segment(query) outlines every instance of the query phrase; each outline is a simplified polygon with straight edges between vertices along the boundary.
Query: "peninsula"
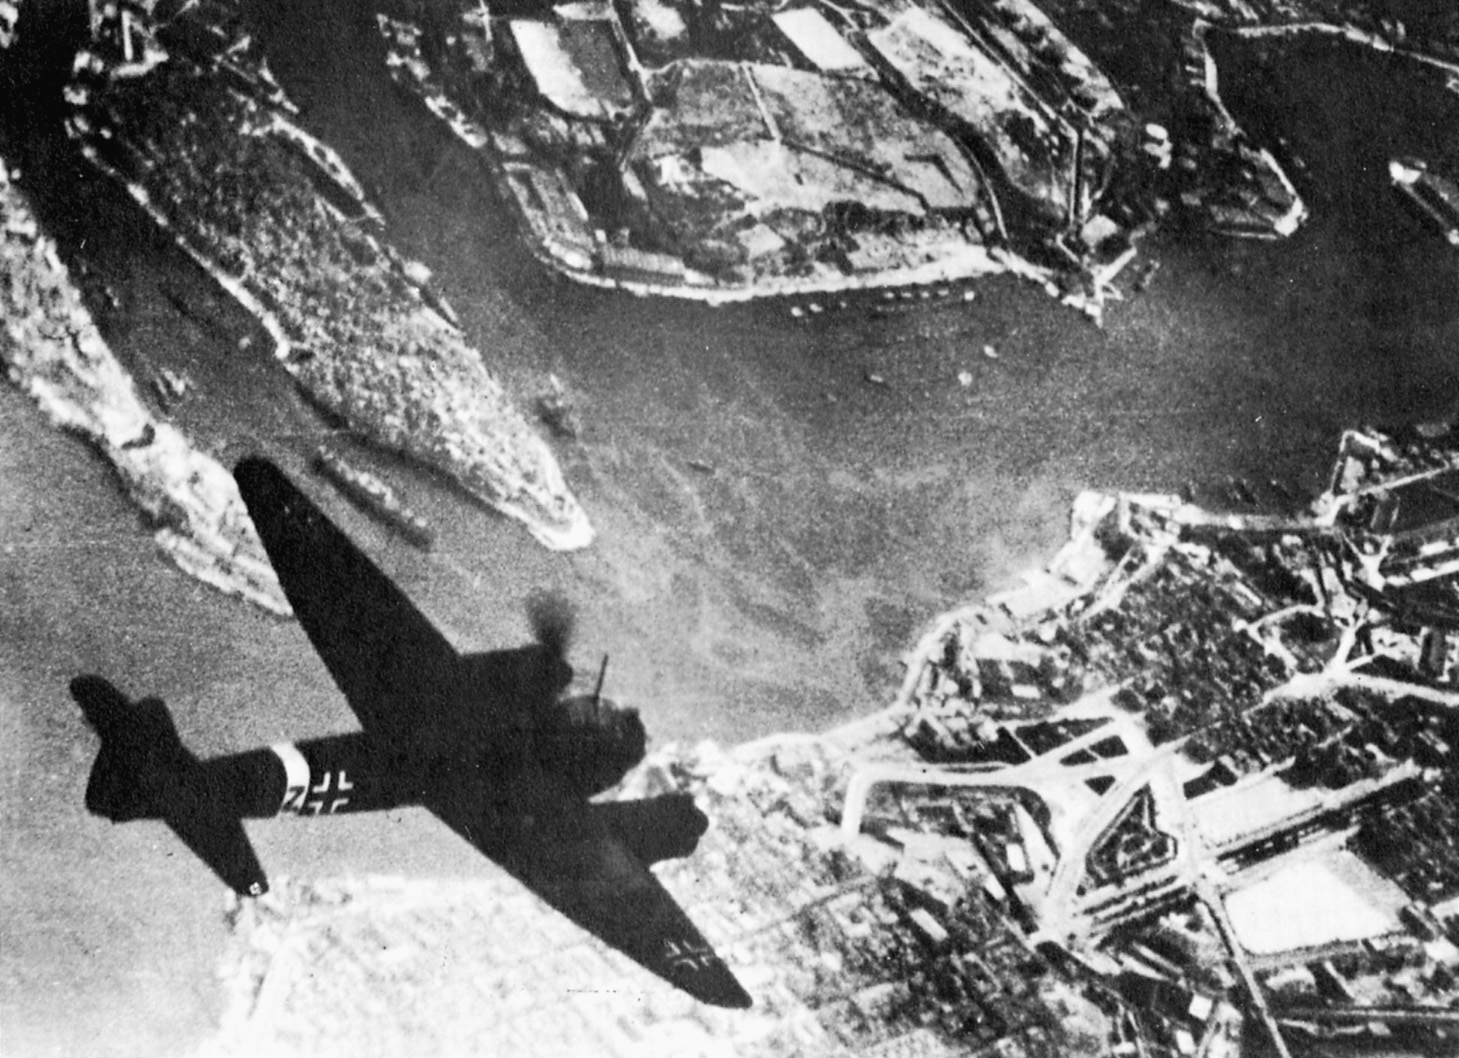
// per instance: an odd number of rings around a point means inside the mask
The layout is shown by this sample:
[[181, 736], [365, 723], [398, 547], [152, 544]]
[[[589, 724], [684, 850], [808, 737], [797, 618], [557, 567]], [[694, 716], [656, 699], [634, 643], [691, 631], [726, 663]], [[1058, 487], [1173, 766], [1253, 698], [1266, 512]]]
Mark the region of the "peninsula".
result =
[[662, 0], [563, 3], [528, 11], [465, 0], [402, 4], [379, 20], [393, 77], [481, 154], [543, 264], [584, 284], [713, 302], [955, 282], [1001, 271], [1025, 276], [1097, 319], [1141, 237], [1158, 228], [1182, 227], [1236, 237], [1283, 238], [1297, 231], [1308, 211], [1287, 171], [1295, 163], [1241, 128], [1224, 103], [1208, 37], [1332, 36], [1459, 73], [1459, 26], [1440, 12], [1406, 25], [1361, 3], [1315, 0], [1280, 5], [1229, 0], [1174, 0], [1152, 7], [1130, 0], [875, 0], [729, 4]]
[[255, 316], [273, 339], [275, 355], [311, 402], [372, 445], [408, 456], [449, 476], [482, 501], [521, 522], [549, 549], [576, 549], [589, 544], [594, 532], [548, 447], [465, 340], [424, 265], [403, 259], [385, 240], [379, 213], [338, 155], [295, 122], [292, 105], [272, 78], [231, 5], [126, 5], [97, 23], [88, 49], [78, 54], [66, 94], [71, 110], [67, 128], [91, 164], [121, 183], [148, 215], [233, 298]]
[[291, 612], [228, 470], [191, 444], [178, 428], [155, 417], [140, 397], [133, 380], [100, 335], [53, 243], [44, 235], [6, 165], [0, 162], [0, 275], [3, 279], [5, 325], [0, 334], [0, 361], [11, 381], [33, 398], [51, 422], [88, 440], [115, 469], [127, 494], [151, 522], [158, 544], [182, 570], [224, 591], [283, 615]]
[[[1204, 38], [1207, 14], [1174, 4], [1153, 31], [1161, 45], [1145, 62], [1131, 61], [1118, 26], [1145, 21], [1134, 5], [1120, 5], [1093, 25], [1076, 3], [988, 0], [728, 5], [658, 0], [565, 3], [531, 13], [450, 0], [379, 16], [393, 75], [485, 158], [539, 260], [582, 283], [717, 302], [955, 281], [1005, 270], [1026, 276], [1097, 317], [1110, 281], [1133, 256], [1136, 241], [1167, 216], [1234, 235], [1281, 237], [1296, 231], [1306, 209], [1278, 162], [1246, 136], [1222, 105]], [[1173, 79], [1165, 59], [1184, 62]]]

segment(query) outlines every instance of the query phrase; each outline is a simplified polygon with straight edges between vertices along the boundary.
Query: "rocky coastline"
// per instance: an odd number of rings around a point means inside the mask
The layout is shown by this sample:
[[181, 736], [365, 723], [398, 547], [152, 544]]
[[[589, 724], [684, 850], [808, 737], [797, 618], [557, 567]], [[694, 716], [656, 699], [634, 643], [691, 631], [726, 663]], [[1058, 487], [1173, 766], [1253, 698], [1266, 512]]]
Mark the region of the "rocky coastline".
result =
[[282, 616], [291, 613], [229, 471], [192, 445], [174, 425], [155, 419], [138, 394], [133, 379], [104, 342], [52, 242], [44, 235], [5, 163], [0, 162], [0, 266], [4, 274], [5, 321], [0, 357], [12, 382], [31, 396], [52, 423], [87, 440], [114, 467], [125, 492], [151, 522], [158, 545], [185, 573]]
[[[1247, 238], [1286, 239], [1306, 220], [1308, 209], [1279, 161], [1237, 124], [1222, 102], [1205, 34], [1211, 27], [1242, 33], [1283, 16], [1200, 2], [1171, 4], [1153, 23], [1137, 5], [1121, 3], [1095, 14], [1083, 0], [965, 2], [940, 8], [866, 4], [851, 14], [831, 3], [787, 11], [757, 3], [729, 10], [639, 0], [627, 5], [565, 4], [524, 17], [462, 2], [427, 10], [405, 3], [378, 17], [391, 76], [478, 154], [520, 226], [524, 243], [543, 266], [586, 285], [719, 305], [761, 298], [846, 299], [851, 292], [971, 282], [1001, 272], [1027, 279], [1098, 321], [1144, 236], [1157, 229], [1181, 228]], [[917, 166], [932, 157], [943, 174], [931, 182]], [[908, 109], [894, 118], [880, 91]], [[867, 149], [865, 137], [907, 144]]]
[[[516, 216], [524, 245], [541, 265], [580, 284], [647, 297], [667, 297], [718, 306], [764, 299], [842, 299], [860, 292], [957, 285], [1005, 273], [1035, 283], [1058, 300], [1099, 322], [1112, 283], [1133, 253], [1089, 254], [1075, 269], [1083, 281], [1073, 281], [1063, 258], [1040, 264], [1008, 242], [997, 200], [984, 192], [976, 196], [976, 220], [950, 221], [941, 217], [864, 236], [865, 253], [877, 255], [880, 263], [847, 267], [846, 263], [807, 257], [790, 267], [766, 264], [727, 271], [682, 264], [673, 254], [643, 253], [590, 238], [587, 228], [574, 217], [582, 208], [572, 193], [559, 202], [555, 190], [542, 199], [541, 189], [552, 182], [546, 162], [527, 153], [517, 135], [490, 129], [482, 106], [467, 86], [480, 77], [479, 60], [462, 60], [475, 46], [471, 36], [484, 30], [472, 9], [463, 11], [461, 32], [450, 32], [445, 53], [412, 22], [381, 14], [377, 21], [388, 48], [387, 62], [392, 79], [476, 153], [490, 173], [501, 199]], [[629, 63], [643, 75], [635, 59]]]
[[[1459, 27], [1436, 13], [1406, 24], [1343, 0], [1260, 6], [1225, 0], [1173, 0], [1154, 19], [1140, 3], [1073, 0], [961, 2], [944, 9], [814, 4], [792, 11], [752, 3], [729, 10], [647, 0], [618, 5], [562, 4], [526, 17], [459, 1], [430, 9], [398, 3], [378, 17], [391, 76], [478, 154], [519, 225], [525, 247], [547, 268], [588, 286], [717, 304], [772, 298], [845, 300], [856, 291], [970, 283], [985, 275], [1011, 272], [1099, 322], [1106, 302], [1123, 297], [1116, 281], [1150, 231], [1173, 228], [1268, 240], [1294, 236], [1310, 212], [1286, 168], [1302, 160], [1278, 157], [1237, 122], [1221, 98], [1218, 71], [1206, 39], [1213, 31], [1243, 39], [1328, 35], [1453, 72]], [[782, 96], [873, 101], [878, 80], [967, 148], [960, 161], [906, 124], [896, 134], [922, 138], [919, 157], [938, 155], [963, 194], [956, 209], [927, 192], [905, 159], [867, 155], [827, 130], [872, 121], [867, 107], [787, 103]], [[797, 154], [803, 150], [847, 167], [835, 173]], [[1002, 85], [1000, 69], [1033, 93]], [[920, 189], [922, 205], [909, 205], [908, 190]]]
[[289, 105], [234, 16], [221, 5], [185, 8], [155, 25], [134, 15], [101, 26], [89, 49], [79, 54], [66, 97], [72, 108], [67, 128], [93, 166], [119, 182], [152, 219], [272, 336], [275, 355], [311, 401], [374, 446], [406, 455], [446, 474], [487, 505], [522, 522], [539, 542], [555, 551], [582, 548], [594, 538], [590, 521], [565, 483], [555, 457], [455, 325], [454, 315], [421, 263], [406, 261], [382, 239], [379, 216], [341, 159], [295, 122]]

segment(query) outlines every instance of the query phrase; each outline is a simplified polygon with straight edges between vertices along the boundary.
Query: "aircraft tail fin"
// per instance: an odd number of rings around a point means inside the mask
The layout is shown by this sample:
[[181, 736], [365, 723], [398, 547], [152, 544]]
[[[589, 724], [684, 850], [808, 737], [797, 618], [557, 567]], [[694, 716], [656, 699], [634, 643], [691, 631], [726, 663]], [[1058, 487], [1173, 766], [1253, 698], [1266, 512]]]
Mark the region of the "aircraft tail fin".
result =
[[103, 741], [88, 782], [84, 803], [90, 812], [117, 823], [141, 819], [161, 819], [220, 879], [241, 895], [262, 896], [269, 886], [238, 816], [208, 788], [198, 761], [183, 745], [163, 701], [152, 697], [133, 703], [113, 685], [98, 676], [81, 676], [71, 681], [70, 688], [87, 721]]
[[165, 704], [153, 697], [134, 703], [107, 681], [97, 676], [80, 676], [71, 682], [70, 689], [91, 728], [101, 737], [102, 746], [91, 772], [85, 796], [85, 805], [93, 814], [118, 822], [147, 818], [164, 819], [176, 786], [195, 761], [182, 744]]

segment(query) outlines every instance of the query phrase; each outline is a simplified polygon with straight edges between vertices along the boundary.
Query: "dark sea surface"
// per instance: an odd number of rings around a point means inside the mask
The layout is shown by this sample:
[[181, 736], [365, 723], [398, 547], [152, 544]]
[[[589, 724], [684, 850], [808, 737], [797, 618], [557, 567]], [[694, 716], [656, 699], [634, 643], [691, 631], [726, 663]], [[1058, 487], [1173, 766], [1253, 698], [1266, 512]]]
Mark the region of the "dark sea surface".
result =
[[[431, 266], [471, 339], [525, 409], [555, 372], [579, 401], [581, 439], [556, 445], [567, 477], [601, 534], [591, 549], [566, 556], [545, 551], [519, 526], [393, 458], [359, 451], [439, 527], [435, 551], [416, 552], [344, 502], [305, 466], [327, 429], [269, 358], [257, 329], [149, 227], [116, 189], [78, 175], [64, 145], [26, 146], [24, 182], [86, 284], [111, 287], [122, 307], [101, 319], [112, 346], [141, 379], [168, 365], [199, 383], [174, 418], [225, 464], [252, 450], [277, 458], [466, 650], [518, 643], [528, 635], [521, 601], [539, 585], [564, 590], [580, 611], [573, 661], [587, 674], [609, 653], [608, 694], [641, 708], [655, 741], [742, 740], [782, 730], [820, 730], [884, 706], [897, 689], [900, 655], [939, 611], [1009, 584], [1063, 541], [1071, 498], [1083, 487], [1174, 491], [1191, 480], [1215, 503], [1228, 475], [1318, 490], [1345, 425], [1433, 419], [1459, 410], [1459, 255], [1406, 210], [1385, 182], [1388, 156], [1440, 154], [1459, 140], [1459, 100], [1432, 74], [1346, 46], [1288, 44], [1265, 59], [1243, 44], [1220, 51], [1232, 108], [1305, 158], [1312, 220], [1283, 244], [1165, 237], [1143, 248], [1163, 265], [1148, 291], [1111, 305], [1103, 330], [1012, 278], [979, 283], [972, 302], [947, 297], [875, 315], [871, 298], [801, 323], [780, 303], [714, 309], [582, 289], [549, 277], [522, 249], [480, 163], [387, 81], [381, 47], [362, 12], [311, 0], [245, 4], [278, 78], [303, 109], [302, 123], [339, 149], [381, 201], [397, 247]], [[224, 935], [221, 886], [157, 823], [115, 827], [87, 816], [80, 801], [96, 743], [64, 689], [75, 674], [100, 672], [132, 694], [165, 697], [187, 744], [203, 756], [353, 728], [355, 721], [298, 629], [189, 580], [162, 558], [105, 465], [81, 442], [51, 430], [26, 396], [0, 387], [0, 842], [0, 1015], [6, 1054], [123, 1055], [188, 1052], [210, 1033], [221, 1005], [212, 974]], [[422, 812], [248, 825], [271, 874], [467, 876], [495, 869]]]

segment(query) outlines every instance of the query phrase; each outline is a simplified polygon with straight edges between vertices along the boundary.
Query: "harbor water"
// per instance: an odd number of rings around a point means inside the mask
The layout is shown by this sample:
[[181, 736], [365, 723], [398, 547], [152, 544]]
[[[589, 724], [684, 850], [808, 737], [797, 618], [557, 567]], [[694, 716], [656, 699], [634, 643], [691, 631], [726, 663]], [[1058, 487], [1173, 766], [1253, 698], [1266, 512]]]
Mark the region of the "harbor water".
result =
[[[1231, 109], [1307, 161], [1298, 184], [1314, 215], [1292, 240], [1272, 244], [1165, 235], [1141, 246], [1161, 266], [1149, 288], [1110, 305], [1103, 329], [1012, 277], [948, 295], [793, 306], [774, 302], [716, 309], [590, 291], [550, 277], [526, 254], [478, 159], [390, 84], [367, 13], [348, 4], [254, 2], [244, 5], [276, 75], [302, 109], [301, 123], [338, 149], [380, 201], [395, 245], [432, 268], [472, 341], [525, 409], [557, 374], [573, 399], [583, 430], [555, 449], [600, 538], [588, 551], [557, 555], [444, 482], [377, 453], [354, 452], [438, 529], [431, 553], [405, 546], [307, 470], [311, 453], [334, 432], [299, 396], [245, 316], [149, 229], [123, 194], [80, 172], [65, 143], [5, 145], [27, 191], [96, 302], [111, 345], [141, 380], [167, 367], [196, 383], [174, 418], [225, 464], [256, 450], [281, 462], [465, 650], [519, 643], [529, 634], [521, 602], [537, 587], [561, 589], [580, 612], [572, 659], [590, 677], [606, 652], [609, 696], [640, 707], [653, 739], [741, 741], [780, 730], [821, 730], [886, 705], [896, 688], [900, 654], [939, 611], [1007, 584], [1063, 541], [1071, 498], [1082, 488], [1177, 491], [1191, 481], [1213, 503], [1228, 477], [1316, 492], [1345, 425], [1434, 419], [1459, 410], [1459, 257], [1385, 185], [1387, 157], [1428, 152], [1459, 124], [1459, 101], [1436, 76], [1343, 46], [1285, 44], [1263, 59], [1236, 42], [1218, 55], [1248, 83], [1280, 87], [1285, 94], [1230, 92]], [[0, 983], [8, 1053], [189, 1053], [209, 1032], [219, 1006], [211, 974], [223, 935], [220, 886], [159, 824], [113, 828], [86, 815], [80, 802], [95, 743], [65, 689], [83, 671], [167, 700], [186, 743], [203, 755], [351, 729], [355, 721], [298, 629], [190, 581], [166, 563], [92, 451], [48, 427], [25, 396], [0, 388], [0, 704], [5, 848]], [[462, 875], [494, 869], [424, 813], [408, 811], [318, 824], [265, 822], [249, 831], [272, 873]]]

